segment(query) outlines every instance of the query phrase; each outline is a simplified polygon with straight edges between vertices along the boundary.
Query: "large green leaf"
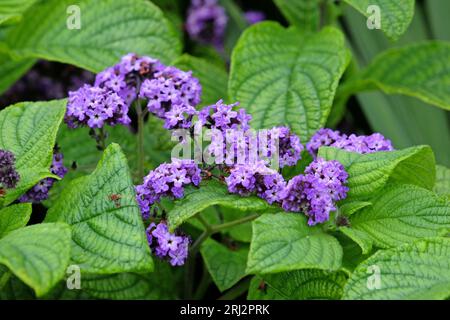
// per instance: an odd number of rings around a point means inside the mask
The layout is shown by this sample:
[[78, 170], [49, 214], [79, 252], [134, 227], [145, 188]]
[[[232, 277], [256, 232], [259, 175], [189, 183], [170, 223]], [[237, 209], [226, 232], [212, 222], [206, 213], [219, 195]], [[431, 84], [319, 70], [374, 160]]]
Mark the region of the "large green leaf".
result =
[[300, 300], [323, 299], [332, 299], [336, 300], [341, 298], [343, 292], [343, 288], [347, 279], [343, 272], [329, 272], [321, 270], [309, 269], [293, 271], [254, 277], [251, 282], [247, 298], [250, 300]]
[[248, 247], [242, 247], [232, 250], [212, 239], [209, 239], [202, 244], [201, 251], [202, 256], [210, 275], [221, 292], [229, 288], [230, 288], [245, 276], [245, 272], [247, 261]]
[[277, 210], [276, 207], [269, 205], [266, 201], [255, 196], [244, 197], [234, 194], [230, 194], [225, 185], [214, 180], [202, 182], [200, 188], [191, 187], [185, 189], [185, 196], [181, 199], [176, 201], [174, 207], [168, 212], [168, 223], [171, 230], [173, 230], [179, 226], [184, 222], [198, 213], [207, 208], [216, 205], [243, 211], [261, 212], [265, 212]]
[[238, 42], [233, 52], [229, 85], [229, 94], [232, 99], [240, 102], [253, 117], [252, 124], [257, 129], [280, 125], [288, 125], [305, 141], [318, 129], [324, 125], [328, 116], [339, 80], [349, 61], [349, 54], [345, 46], [343, 34], [337, 29], [329, 27], [316, 34], [304, 34], [294, 28], [286, 29], [273, 22], [264, 22], [255, 25], [246, 30]]
[[24, 282], [35, 290], [37, 296], [41, 296], [48, 292], [63, 277], [70, 258], [70, 227], [65, 224], [59, 223], [46, 223], [23, 228], [13, 231], [0, 240], [0, 263], [6, 265], [10, 271]]
[[372, 199], [373, 205], [362, 210], [352, 215], [350, 219], [351, 228], [356, 230], [363, 231], [378, 247], [387, 248], [397, 246], [421, 238], [432, 237], [446, 234], [450, 229], [450, 202], [438, 196], [433, 192], [413, 185], [394, 184], [385, 187], [380, 195]]
[[442, 195], [447, 196], [450, 200], [450, 169], [446, 167], [438, 165], [436, 167], [436, 183], [434, 187], [434, 191], [439, 194]]
[[342, 249], [337, 240], [323, 231], [320, 226], [308, 227], [307, 220], [304, 215], [291, 213], [285, 213], [281, 212], [273, 215], [264, 215], [253, 221], [253, 236], [250, 249], [247, 266], [247, 273], [255, 273], [259, 274], [272, 273], [311, 268], [317, 269], [336, 270], [340, 267], [342, 258]]
[[365, 16], [368, 17], [372, 16], [373, 12], [369, 10], [369, 6], [374, 5], [378, 6], [380, 15], [381, 28], [389, 38], [396, 40], [406, 31], [414, 15], [414, 0], [394, 0], [396, 1], [388, 0], [343, 0], [352, 6]]
[[298, 29], [308, 31], [317, 31], [319, 28], [321, 15], [320, 8], [320, 0], [274, 0], [275, 3], [291, 25], [296, 26]]
[[22, 17], [22, 13], [28, 9], [36, 0], [2, 0], [0, 4], [0, 24], [8, 22], [14, 22], [19, 21]]
[[[91, 175], [74, 180], [62, 193], [56, 202], [48, 211], [46, 221], [63, 221], [72, 226], [72, 261], [80, 266], [83, 273], [109, 274], [121, 272], [150, 271], [154, 269], [139, 209], [136, 203], [134, 190], [125, 156], [117, 144], [111, 144], [105, 151], [101, 160], [95, 170]], [[110, 200], [112, 195], [120, 195], [119, 202]]]
[[201, 105], [210, 105], [215, 103], [220, 99], [227, 99], [227, 86], [228, 76], [226, 70], [220, 67], [216, 64], [210, 62], [204, 59], [191, 56], [185, 54], [175, 61], [174, 65], [183, 70], [186, 71], [192, 70], [194, 76], [198, 78], [202, 87], [202, 96]]
[[418, 146], [396, 151], [380, 152], [369, 154], [361, 154], [330, 147], [322, 147], [319, 151], [319, 156], [329, 160], [338, 160], [345, 168], [349, 176], [347, 185], [349, 189], [346, 201], [359, 201], [371, 198], [374, 194], [382, 189], [388, 181], [413, 184], [429, 189], [433, 188], [435, 181], [435, 168], [434, 155], [430, 147], [426, 146]]
[[[159, 9], [149, 1], [139, 0], [80, 0], [75, 3], [70, 0], [49, 0], [39, 2], [26, 11], [21, 22], [8, 33], [6, 37], [7, 43], [14, 54], [19, 56], [43, 58], [75, 65], [92, 71], [97, 72], [117, 62], [119, 57], [129, 52], [152, 56], [168, 63], [174, 59], [180, 53], [180, 45], [178, 37]], [[69, 15], [65, 13], [69, 6], [75, 4], [80, 8], [81, 28], [71, 30], [66, 25]]]
[[[408, 299], [447, 299], [450, 295], [450, 238], [435, 238], [433, 239], [421, 240], [414, 243], [387, 250], [381, 250], [359, 265], [351, 276], [344, 290], [344, 299]], [[376, 271], [379, 271], [379, 288], [370, 284], [376, 284]]]
[[65, 112], [65, 103], [62, 99], [48, 102], [25, 102], [16, 104], [7, 108], [0, 112], [0, 149], [8, 150], [14, 153], [16, 160], [16, 168], [20, 175], [20, 181], [16, 188], [12, 190], [8, 190], [3, 200], [5, 205], [9, 204], [39, 181], [44, 178], [52, 176], [49, 170], [52, 159], [53, 150], [58, 129]]
[[25, 204], [18, 204], [7, 207], [0, 210], [0, 238], [1, 238], [12, 231], [20, 228], [25, 226], [29, 220], [31, 213], [32, 208], [30, 204], [23, 203]]
[[450, 43], [441, 41], [429, 41], [405, 46], [388, 50], [376, 57], [370, 65], [359, 75], [357, 80], [349, 85], [355, 85], [358, 91], [370, 89], [380, 89], [389, 94], [402, 94], [418, 98], [425, 102], [445, 109], [450, 110], [450, 66], [448, 62], [450, 59]]
[[6, 54], [0, 52], [0, 75], [1, 73], [0, 82], [0, 95], [4, 92], [15, 82], [35, 63], [34, 59], [13, 60]]

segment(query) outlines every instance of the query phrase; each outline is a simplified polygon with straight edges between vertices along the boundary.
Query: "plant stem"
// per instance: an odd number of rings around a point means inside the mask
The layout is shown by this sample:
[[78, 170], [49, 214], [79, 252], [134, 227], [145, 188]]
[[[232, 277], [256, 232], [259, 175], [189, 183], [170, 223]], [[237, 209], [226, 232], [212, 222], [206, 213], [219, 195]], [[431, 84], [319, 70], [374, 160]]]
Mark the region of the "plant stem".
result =
[[237, 298], [247, 291], [249, 287], [250, 282], [250, 278], [247, 278], [226, 292], [225, 294], [218, 298], [218, 300], [233, 300]]
[[253, 214], [240, 219], [239, 219], [229, 222], [217, 225], [215, 225], [211, 226], [212, 233], [215, 233], [228, 228], [245, 223], [251, 221], [255, 219], [260, 215], [257, 214]]
[[106, 149], [106, 143], [105, 139], [106, 137], [105, 132], [103, 127], [99, 128], [99, 133], [98, 138], [99, 138], [98, 142], [98, 146], [102, 151]]
[[210, 277], [207, 269], [205, 265], [203, 263], [203, 266], [202, 277], [194, 295], [194, 299], [197, 300], [198, 300], [202, 299], [211, 282], [211, 278]]
[[200, 246], [212, 233], [209, 231], [204, 231], [197, 239], [191, 247], [190, 250], [190, 256], [193, 257], [194, 257], [198, 250], [199, 250]]
[[138, 148], [137, 152], [138, 156], [138, 173], [139, 179], [142, 179], [144, 175], [144, 160], [145, 162], [144, 153], [144, 118], [145, 114], [143, 113], [140, 101], [138, 100], [136, 103], [136, 107], [138, 126]]

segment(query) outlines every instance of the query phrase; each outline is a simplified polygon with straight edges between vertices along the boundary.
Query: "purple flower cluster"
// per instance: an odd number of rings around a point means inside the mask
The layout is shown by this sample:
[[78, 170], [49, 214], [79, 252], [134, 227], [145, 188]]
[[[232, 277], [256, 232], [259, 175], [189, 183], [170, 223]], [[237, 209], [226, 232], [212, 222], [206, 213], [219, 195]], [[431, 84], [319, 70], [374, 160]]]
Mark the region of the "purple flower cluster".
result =
[[148, 57], [141, 57], [132, 53], [123, 56], [119, 63], [102, 71], [97, 75], [93, 86], [87, 84], [76, 91], [69, 92], [69, 101], [65, 120], [70, 127], [74, 128], [82, 125], [86, 125], [92, 128], [102, 128], [105, 124], [113, 126], [119, 124], [128, 125], [131, 121], [128, 115], [132, 102], [139, 98], [148, 100], [147, 109], [165, 121], [165, 128], [169, 129], [182, 128], [189, 128], [193, 117], [196, 113], [195, 106], [200, 102], [201, 88], [199, 81], [193, 77], [191, 72], [184, 72], [174, 67], [163, 65], [159, 60]]
[[86, 125], [92, 128], [101, 128], [106, 124], [113, 126], [119, 124], [128, 125], [131, 121], [128, 115], [128, 106], [121, 97], [114, 92], [108, 89], [85, 84], [85, 85], [76, 91], [69, 92], [69, 96], [65, 120], [69, 127], [74, 128], [84, 125]]
[[261, 11], [255, 10], [248, 10], [250, 11], [246, 11], [244, 14], [246, 20], [250, 25], [255, 24], [262, 21], [266, 19], [266, 18], [265, 14]]
[[224, 36], [228, 20], [225, 9], [217, 3], [217, 0], [192, 0], [188, 12], [186, 24], [186, 30], [191, 38], [202, 43], [214, 45], [217, 49], [221, 49], [223, 45]]
[[198, 117], [200, 124], [212, 129], [216, 129], [221, 131], [224, 133], [229, 129], [233, 129], [235, 130], [240, 129], [245, 131], [250, 128], [249, 123], [252, 118], [249, 114], [246, 113], [245, 109], [240, 109], [238, 112], [232, 109], [240, 104], [237, 102], [233, 104], [227, 105], [223, 103], [223, 100], [219, 100], [216, 104], [204, 107], [199, 113]]
[[152, 78], [145, 79], [140, 89], [140, 98], [148, 99], [147, 109], [151, 112], [165, 121], [165, 129], [177, 129], [182, 128], [186, 129], [191, 127], [193, 117], [196, 113], [195, 107], [200, 101], [202, 89], [198, 79], [193, 77], [191, 72], [185, 72], [171, 66], [162, 68], [154, 74]]
[[[56, 179], [50, 178], [45, 178], [39, 182], [19, 198], [19, 202], [39, 203], [47, 199], [48, 199], [50, 189], [56, 181]], [[56, 152], [53, 155], [52, 163], [50, 168], [50, 172], [55, 175], [59, 176], [60, 178], [64, 177], [68, 170], [63, 163], [63, 157], [62, 153]]]
[[151, 223], [146, 231], [148, 242], [150, 247], [157, 257], [161, 259], [168, 259], [172, 266], [180, 266], [184, 264], [188, 256], [188, 249], [190, 241], [189, 237], [182, 235], [178, 235], [169, 232], [167, 225], [163, 220], [159, 224]]
[[261, 161], [254, 164], [237, 165], [232, 168], [229, 175], [225, 180], [227, 184], [229, 192], [238, 194], [244, 196], [255, 193], [261, 198], [265, 199], [270, 204], [280, 201], [280, 195], [286, 184], [284, 178], [277, 172], [267, 167], [264, 162]]
[[284, 210], [294, 212], [302, 212], [309, 217], [308, 225], [313, 225], [324, 222], [328, 220], [330, 212], [336, 210], [335, 202], [345, 198], [349, 187], [345, 186], [348, 176], [343, 166], [337, 160], [327, 161], [321, 158], [317, 158], [305, 169], [305, 174], [296, 176], [289, 181], [285, 189], [281, 192], [280, 197], [282, 201], [282, 206]]
[[348, 135], [342, 134], [338, 131], [334, 131], [330, 129], [322, 128], [316, 132], [307, 144], [306, 147], [308, 151], [313, 157], [317, 156], [318, 149], [323, 146], [329, 146], [339, 148], [344, 150], [363, 154], [381, 151], [390, 151], [394, 150], [391, 141], [387, 139], [379, 133], [375, 133], [371, 135], [367, 136], [362, 135], [358, 136], [354, 134]]
[[[280, 168], [287, 166], [291, 166], [295, 165], [301, 158], [301, 153], [304, 148], [300, 141], [300, 138], [294, 134], [290, 132], [289, 128], [285, 127], [274, 127], [268, 131], [267, 138], [267, 142], [259, 137], [258, 145], [263, 157], [271, 157], [275, 151], [277, 152], [279, 157], [279, 164]], [[278, 140], [278, 148], [272, 141]]]
[[13, 153], [9, 151], [0, 149], [0, 190], [2, 186], [3, 188], [10, 189], [15, 188], [17, 184], [20, 179], [19, 175], [15, 168], [15, 157]]
[[150, 208], [154, 203], [159, 201], [163, 197], [181, 198], [184, 194], [184, 186], [191, 184], [198, 186], [201, 180], [201, 172], [196, 163], [192, 160], [188, 160], [172, 159], [172, 163], [163, 163], [145, 177], [142, 185], [136, 185], [137, 201], [144, 219], [148, 219], [150, 214]]

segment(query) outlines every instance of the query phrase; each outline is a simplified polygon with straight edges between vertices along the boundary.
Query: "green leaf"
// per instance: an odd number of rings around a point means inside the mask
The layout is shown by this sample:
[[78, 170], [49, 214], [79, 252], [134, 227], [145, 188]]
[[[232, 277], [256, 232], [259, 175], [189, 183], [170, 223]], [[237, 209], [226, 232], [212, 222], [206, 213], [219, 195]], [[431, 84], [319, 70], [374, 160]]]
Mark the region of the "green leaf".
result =
[[44, 178], [54, 176], [49, 172], [57, 132], [65, 112], [65, 100], [55, 100], [46, 102], [24, 102], [13, 105], [5, 109], [0, 112], [0, 149], [8, 150], [14, 153], [16, 160], [16, 168], [20, 175], [20, 181], [16, 188], [12, 190], [8, 190], [4, 198], [4, 205], [11, 203], [39, 181]]
[[24, 74], [29, 69], [30, 69], [35, 62], [33, 59], [13, 60], [6, 54], [0, 52], [0, 74], [2, 75], [0, 79], [0, 95], [4, 92]]
[[320, 0], [274, 0], [275, 3], [291, 25], [296, 26], [299, 30], [312, 31], [318, 31], [320, 24]]
[[209, 207], [216, 205], [243, 211], [264, 212], [275, 211], [277, 208], [268, 204], [266, 201], [255, 196], [244, 197], [234, 194], [229, 193], [226, 186], [223, 184], [214, 180], [203, 182], [202, 183], [199, 188], [194, 187], [186, 188], [184, 197], [179, 200], [175, 201], [175, 206], [168, 212], [168, 223], [170, 230], [174, 230], [187, 220], [203, 210]]
[[341, 232], [358, 244], [361, 249], [363, 254], [367, 254], [368, 253], [372, 250], [373, 242], [373, 241], [370, 236], [365, 233], [365, 232], [355, 229], [347, 227], [342, 227], [338, 229]]
[[[241, 242], [250, 243], [252, 236], [252, 226], [251, 221], [244, 223], [225, 229], [223, 232], [227, 234], [232, 238], [237, 241]], [[221, 208], [221, 214], [224, 223], [244, 218], [246, 216], [250, 213], [236, 210], [233, 209]]]
[[[400, 299], [412, 300], [433, 299], [447, 299], [450, 295], [450, 238], [435, 238], [433, 239], [421, 240], [414, 243], [391, 249], [379, 251], [357, 267], [344, 288], [344, 299], [387, 299], [391, 300]], [[381, 285], [379, 289], [371, 285], [377, 268], [379, 272]]]
[[450, 199], [450, 169], [440, 165], [436, 165], [436, 183], [434, 187], [434, 191], [439, 194], [445, 196]]
[[41, 296], [48, 292], [63, 277], [70, 258], [70, 227], [65, 224], [59, 223], [44, 223], [23, 228], [13, 231], [0, 240], [0, 263], [6, 265], [10, 271], [24, 282], [35, 290], [37, 296]]
[[208, 270], [214, 282], [221, 292], [222, 292], [230, 288], [245, 276], [245, 271], [247, 262], [248, 248], [246, 247], [241, 247], [236, 250], [232, 250], [212, 239], [209, 239], [203, 243], [201, 249], [201, 254]]
[[333, 237], [323, 232], [320, 226], [308, 226], [306, 217], [300, 214], [286, 213], [279, 213], [272, 215], [264, 215], [253, 221], [253, 236], [250, 248], [247, 267], [247, 273], [255, 273], [259, 274], [272, 273], [311, 268], [318, 269], [336, 270], [340, 267], [342, 258], [342, 249], [337, 240]]
[[42, 58], [71, 64], [94, 72], [98, 72], [116, 63], [121, 56], [127, 53], [132, 52], [143, 55], [148, 55], [168, 63], [177, 57], [181, 48], [180, 42], [173, 28], [165, 18], [159, 8], [148, 1], [140, 0], [106, 0], [102, 1], [90, 0], [82, 0], [75, 2], [80, 9], [81, 29], [68, 29], [67, 21], [73, 19], [73, 13], [66, 13], [68, 6], [75, 4], [70, 0], [49, 0], [39, 2], [26, 11], [20, 24], [14, 27], [6, 36], [6, 41], [13, 53], [18, 56]]
[[32, 207], [31, 209], [31, 204], [18, 204], [7, 207], [0, 210], [0, 238], [4, 237], [7, 234], [16, 229], [22, 228], [26, 225], [29, 220], [31, 213]]
[[352, 202], [346, 203], [339, 207], [339, 211], [341, 214], [345, 216], [349, 216], [362, 209], [368, 206], [372, 205], [372, 203], [371, 202], [363, 201], [354, 201]]
[[174, 65], [183, 70], [186, 71], [192, 70], [193, 76], [199, 79], [202, 87], [202, 98], [201, 105], [210, 105], [215, 103], [220, 99], [227, 99], [227, 88], [228, 76], [225, 68], [220, 67], [216, 64], [210, 62], [204, 59], [191, 56], [185, 54], [175, 61]]
[[329, 27], [316, 34], [304, 34], [293, 28], [286, 29], [273, 22], [263, 22], [248, 28], [241, 37], [232, 54], [231, 70], [229, 84], [229, 94], [232, 100], [239, 101], [253, 117], [252, 124], [255, 129], [266, 128], [278, 125], [289, 125], [305, 142], [318, 129], [323, 127], [329, 114], [336, 89], [339, 81], [349, 61], [349, 54], [346, 48], [343, 34], [337, 29]]
[[398, 39], [407, 29], [414, 15], [414, 8], [415, 0], [398, 0], [394, 1], [388, 0], [343, 0], [346, 2], [368, 18], [372, 16], [374, 11], [368, 10], [370, 5], [375, 5], [379, 7], [381, 28], [388, 37], [394, 40]]
[[[62, 193], [56, 202], [49, 210], [45, 221], [63, 221], [72, 226], [72, 259], [74, 263], [79, 265], [82, 273], [110, 274], [121, 272], [131, 272], [152, 271], [153, 265], [140, 212], [135, 200], [135, 193], [125, 156], [118, 145], [112, 143], [105, 151], [101, 160], [95, 170], [91, 175], [74, 180]], [[120, 199], [118, 204], [109, 198], [114, 194], [119, 195]]]
[[[380, 194], [372, 199], [373, 205], [362, 210], [356, 213], [350, 217], [351, 229], [358, 230], [364, 232], [378, 247], [387, 248], [396, 246], [422, 238], [438, 236], [447, 233], [450, 229], [450, 202], [438, 196], [433, 192], [413, 185], [406, 185], [397, 184], [386, 186]], [[346, 233], [349, 236], [356, 241], [351, 235]]]
[[335, 148], [325, 147], [320, 148], [319, 155], [327, 160], [337, 160], [342, 164], [349, 175], [347, 185], [349, 189], [345, 202], [362, 201], [372, 198], [374, 194], [383, 189], [388, 181], [412, 184], [420, 186], [429, 189], [433, 188], [435, 181], [435, 164], [433, 150], [428, 146], [418, 146], [396, 151], [380, 152], [369, 154], [361, 154], [347, 151]]
[[415, 97], [425, 102], [450, 111], [450, 65], [446, 62], [450, 60], [450, 43], [441, 41], [429, 41], [427, 42], [417, 43], [398, 48], [388, 50], [376, 57], [370, 65], [360, 73], [355, 85], [360, 86], [359, 90], [370, 89], [379, 89], [389, 94], [401, 94]]
[[[247, 298], [249, 300], [300, 300], [323, 299], [331, 299], [336, 300], [341, 298], [343, 292], [343, 288], [347, 279], [343, 272], [329, 272], [321, 270], [309, 269], [300, 270], [275, 274], [265, 275], [261, 277], [255, 276], [251, 282]], [[267, 287], [263, 290], [261, 285], [262, 281]]]
[[19, 21], [22, 17], [22, 13], [28, 9], [36, 0], [3, 0], [0, 4], [0, 24]]

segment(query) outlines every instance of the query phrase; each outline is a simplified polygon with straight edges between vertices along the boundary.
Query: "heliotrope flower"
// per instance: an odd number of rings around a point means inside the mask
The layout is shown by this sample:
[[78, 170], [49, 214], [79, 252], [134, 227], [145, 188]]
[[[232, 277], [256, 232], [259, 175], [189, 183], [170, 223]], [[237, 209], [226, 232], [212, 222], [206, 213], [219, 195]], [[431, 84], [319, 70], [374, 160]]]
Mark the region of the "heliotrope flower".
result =
[[281, 193], [286, 184], [284, 178], [278, 172], [267, 167], [264, 162], [260, 161], [253, 164], [239, 164], [233, 167], [230, 171], [230, 175], [225, 179], [229, 192], [239, 194], [243, 196], [246, 196], [252, 193], [256, 193], [259, 197], [264, 199], [269, 203], [279, 202]]
[[342, 134], [338, 131], [334, 131], [330, 129], [323, 128], [317, 131], [306, 145], [308, 152], [314, 157], [316, 157], [318, 149], [323, 146], [329, 146], [339, 148], [344, 150], [363, 154], [381, 151], [389, 151], [394, 150], [391, 141], [379, 133], [375, 133], [368, 136], [362, 135], [358, 136], [354, 134], [348, 135]]
[[165, 221], [162, 221], [157, 224], [151, 223], [146, 230], [147, 238], [150, 248], [155, 255], [161, 259], [167, 259], [172, 266], [180, 266], [184, 264], [188, 256], [188, 249], [190, 241], [190, 237], [183, 235], [179, 235], [169, 232], [167, 225]]
[[296, 135], [290, 132], [290, 129], [286, 127], [275, 127], [266, 131], [267, 134], [263, 140], [259, 134], [258, 148], [262, 153], [262, 157], [270, 157], [274, 156], [274, 153], [278, 153], [279, 161], [279, 167], [281, 168], [285, 166], [294, 166], [301, 158], [301, 153], [304, 148], [300, 141], [300, 138]]
[[69, 92], [69, 96], [65, 120], [69, 127], [74, 128], [84, 125], [86, 125], [92, 128], [101, 128], [106, 124], [113, 126], [119, 124], [128, 125], [131, 121], [128, 115], [128, 106], [122, 98], [114, 92], [108, 89], [85, 84], [85, 85], [76, 91]]
[[201, 178], [201, 172], [198, 166], [193, 160], [177, 159], [173, 158], [171, 163], [164, 163], [153, 170], [145, 177], [142, 185], [136, 185], [137, 201], [144, 219], [149, 219], [150, 208], [155, 202], [159, 202], [162, 197], [181, 198], [184, 194], [184, 186], [191, 184], [197, 186], [200, 184]]
[[[23, 195], [19, 198], [19, 202], [39, 203], [49, 198], [49, 192], [53, 185], [57, 180], [52, 178], [46, 178], [40, 181]], [[50, 168], [50, 172], [55, 175], [59, 176], [60, 178], [64, 177], [68, 170], [63, 163], [63, 157], [62, 153], [56, 152], [53, 155], [52, 163]]]
[[0, 149], [0, 186], [7, 189], [11, 189], [15, 188], [20, 179], [19, 173], [15, 170], [15, 163], [16, 159], [13, 153], [9, 151]]
[[235, 107], [239, 105], [239, 101], [233, 104], [227, 105], [223, 103], [223, 100], [219, 100], [216, 104], [204, 107], [199, 113], [198, 116], [199, 122], [206, 127], [219, 130], [225, 133], [229, 129], [240, 129], [244, 131], [249, 129], [249, 123], [252, 118], [249, 114], [246, 113], [245, 109], [241, 109], [237, 111], [233, 109]]
[[305, 169], [305, 174], [296, 176], [288, 182], [286, 188], [282, 191], [280, 196], [284, 210], [294, 212], [302, 212], [309, 217], [308, 225], [313, 225], [318, 223], [322, 223], [328, 220], [330, 212], [336, 210], [335, 202], [344, 199], [346, 196], [348, 189], [345, 185], [348, 175], [342, 165], [337, 160], [327, 161], [321, 158], [317, 158]]
[[222, 49], [223, 45], [224, 36], [228, 20], [226, 13], [224, 8], [218, 4], [217, 0], [192, 0], [188, 12], [186, 24], [186, 30], [191, 38], [202, 43], [214, 45], [218, 49]]
[[152, 78], [145, 79], [142, 84], [139, 97], [143, 99], [148, 99], [147, 107], [149, 111], [160, 118], [165, 120], [165, 128], [169, 129], [182, 128], [190, 128], [192, 119], [196, 112], [194, 107], [200, 102], [202, 88], [197, 78], [193, 77], [191, 72], [185, 72], [173, 67], [165, 67], [154, 74]]

